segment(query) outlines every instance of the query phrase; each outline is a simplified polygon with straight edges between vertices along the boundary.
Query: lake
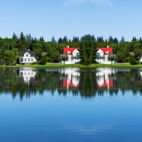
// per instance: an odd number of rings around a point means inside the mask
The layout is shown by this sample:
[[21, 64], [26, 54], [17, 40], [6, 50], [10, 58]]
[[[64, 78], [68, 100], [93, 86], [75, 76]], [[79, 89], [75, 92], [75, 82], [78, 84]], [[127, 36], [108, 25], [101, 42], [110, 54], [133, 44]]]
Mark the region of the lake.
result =
[[90, 69], [68, 68], [30, 68], [1, 68], [0, 71], [0, 142], [87, 142], [142, 142], [142, 68], [104, 68]]

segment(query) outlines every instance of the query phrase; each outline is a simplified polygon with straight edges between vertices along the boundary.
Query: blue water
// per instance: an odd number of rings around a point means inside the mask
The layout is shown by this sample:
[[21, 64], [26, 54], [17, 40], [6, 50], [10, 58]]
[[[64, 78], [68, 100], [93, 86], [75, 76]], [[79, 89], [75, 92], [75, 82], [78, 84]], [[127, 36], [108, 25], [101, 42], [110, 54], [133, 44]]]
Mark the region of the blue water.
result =
[[[113, 92], [110, 96], [109, 88], [104, 88], [103, 95], [100, 95], [97, 91], [95, 96], [89, 97], [82, 97], [79, 91], [79, 87], [76, 87], [78, 92], [74, 96], [71, 88], [66, 90], [66, 96], [63, 92], [59, 92], [57, 87], [53, 92], [49, 89], [35, 92], [30, 92], [21, 99], [20, 92], [16, 92], [16, 97], [13, 97], [13, 92], [7, 89], [1, 91], [0, 98], [0, 142], [87, 142], [85, 141], [92, 142], [142, 142], [142, 99], [141, 92], [136, 90], [135, 94], [131, 88], [122, 91], [120, 87], [117, 94]], [[114, 82], [112, 89], [117, 87], [118, 82]], [[84, 87], [84, 94], [89, 88]], [[23, 81], [21, 85], [28, 83]], [[12, 84], [5, 83], [5, 85], [10, 85]], [[36, 82], [36, 78], [32, 83]], [[40, 85], [44, 85], [41, 81]], [[139, 78], [140, 83], [142, 78]], [[58, 84], [61, 84], [60, 80]], [[62, 76], [58, 78], [61, 79]], [[54, 82], [56, 80], [53, 78]], [[137, 84], [132, 84], [135, 86]], [[16, 77], [19, 75], [18, 73]], [[39, 76], [40, 78], [43, 76]], [[113, 79], [115, 80], [113, 75]], [[48, 83], [47, 86], [48, 89]]]

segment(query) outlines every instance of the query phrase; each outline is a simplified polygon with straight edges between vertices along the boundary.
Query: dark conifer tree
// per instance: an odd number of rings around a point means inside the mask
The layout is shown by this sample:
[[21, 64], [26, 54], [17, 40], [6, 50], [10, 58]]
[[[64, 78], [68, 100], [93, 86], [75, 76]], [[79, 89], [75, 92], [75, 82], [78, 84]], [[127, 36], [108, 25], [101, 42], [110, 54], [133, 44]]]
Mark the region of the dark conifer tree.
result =
[[84, 64], [88, 65], [91, 64], [95, 63], [96, 51], [96, 44], [93, 37], [91, 35], [87, 35], [83, 37], [82, 36], [81, 42], [80, 53], [81, 63]]
[[16, 34], [14, 33], [13, 32], [12, 39], [17, 40], [18, 38]]

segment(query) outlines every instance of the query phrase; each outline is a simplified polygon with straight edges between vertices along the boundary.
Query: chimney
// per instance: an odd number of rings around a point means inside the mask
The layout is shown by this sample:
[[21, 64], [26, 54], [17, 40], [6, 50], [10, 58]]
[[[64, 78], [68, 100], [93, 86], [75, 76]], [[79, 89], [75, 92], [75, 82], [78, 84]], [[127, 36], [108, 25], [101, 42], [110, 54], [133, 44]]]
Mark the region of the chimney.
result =
[[109, 48], [109, 45], [107, 45], [107, 48]]
[[68, 48], [71, 46], [67, 45], [67, 49]]

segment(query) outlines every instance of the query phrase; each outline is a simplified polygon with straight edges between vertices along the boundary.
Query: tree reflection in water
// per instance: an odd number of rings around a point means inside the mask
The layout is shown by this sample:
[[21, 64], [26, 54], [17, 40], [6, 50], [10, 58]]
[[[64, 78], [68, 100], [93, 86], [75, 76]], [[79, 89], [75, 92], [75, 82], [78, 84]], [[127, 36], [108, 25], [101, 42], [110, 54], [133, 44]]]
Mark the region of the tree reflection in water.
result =
[[47, 91], [53, 94], [53, 96], [56, 91], [61, 95], [67, 95], [69, 91], [70, 92], [74, 95], [80, 95], [83, 97], [93, 97], [97, 95], [104, 95], [106, 91], [108, 93], [111, 95], [115, 95], [119, 94], [119, 91], [123, 92], [124, 96], [126, 91], [132, 91], [134, 95], [139, 92], [141, 95], [142, 93], [142, 69], [118, 68], [104, 68], [90, 69], [68, 68], [1, 68], [0, 71], [0, 93], [10, 93], [13, 97], [13, 98], [18, 95], [21, 99], [24, 97], [29, 97], [33, 95], [36, 95], [37, 93], [42, 95], [45, 91]]

